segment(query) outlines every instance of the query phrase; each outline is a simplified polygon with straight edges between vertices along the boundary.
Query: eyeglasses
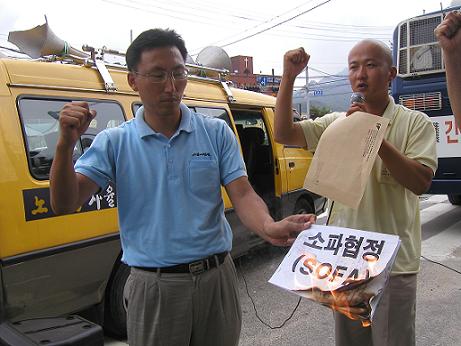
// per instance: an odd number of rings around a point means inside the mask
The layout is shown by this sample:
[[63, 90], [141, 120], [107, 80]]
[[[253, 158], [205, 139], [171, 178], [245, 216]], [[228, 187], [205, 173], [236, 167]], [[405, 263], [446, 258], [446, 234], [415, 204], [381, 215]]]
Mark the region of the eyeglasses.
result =
[[186, 80], [189, 73], [190, 72], [186, 69], [180, 69], [182, 70], [166, 71], [158, 71], [146, 74], [140, 73], [136, 71], [133, 71], [135, 74], [148, 79], [152, 83], [162, 83], [166, 82], [169, 76], [170, 76], [173, 81], [181, 81]]

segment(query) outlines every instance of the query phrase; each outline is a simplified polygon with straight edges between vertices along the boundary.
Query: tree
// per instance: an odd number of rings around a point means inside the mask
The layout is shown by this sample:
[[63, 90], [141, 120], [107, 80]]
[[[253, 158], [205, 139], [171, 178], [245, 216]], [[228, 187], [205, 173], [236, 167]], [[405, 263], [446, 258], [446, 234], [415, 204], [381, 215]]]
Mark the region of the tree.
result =
[[314, 119], [318, 117], [321, 117], [326, 114], [331, 112], [331, 109], [325, 106], [323, 107], [310, 106], [310, 115], [311, 119]]

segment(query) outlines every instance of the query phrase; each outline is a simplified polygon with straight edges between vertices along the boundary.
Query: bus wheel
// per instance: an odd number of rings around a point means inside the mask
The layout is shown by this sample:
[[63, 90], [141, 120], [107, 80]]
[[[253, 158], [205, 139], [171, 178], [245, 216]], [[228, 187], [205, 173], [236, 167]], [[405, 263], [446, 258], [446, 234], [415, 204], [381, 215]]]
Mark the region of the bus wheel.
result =
[[295, 205], [294, 214], [315, 214], [314, 208], [313, 207], [311, 203], [305, 199], [299, 199], [296, 203]]
[[106, 292], [104, 318], [104, 330], [110, 335], [119, 338], [126, 338], [126, 312], [123, 300], [123, 293], [126, 282], [130, 273], [130, 268], [122, 262], [120, 264], [110, 281]]
[[452, 205], [461, 205], [461, 194], [449, 194], [448, 197], [449, 200]]

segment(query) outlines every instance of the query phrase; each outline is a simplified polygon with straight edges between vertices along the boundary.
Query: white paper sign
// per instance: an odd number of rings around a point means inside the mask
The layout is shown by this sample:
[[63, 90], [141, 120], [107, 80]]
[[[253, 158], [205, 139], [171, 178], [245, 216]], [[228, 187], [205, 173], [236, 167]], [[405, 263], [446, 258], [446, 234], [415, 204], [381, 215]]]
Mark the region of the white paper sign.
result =
[[[386, 284], [400, 244], [399, 236], [332, 226], [313, 225], [308, 229], [300, 233], [293, 245], [269, 281], [270, 283], [328, 306], [332, 307], [341, 312], [340, 308], [344, 305], [356, 306], [361, 305], [367, 310], [361, 318], [371, 321], [374, 309], [379, 300], [380, 294]], [[334, 292], [342, 292], [338, 294]]]

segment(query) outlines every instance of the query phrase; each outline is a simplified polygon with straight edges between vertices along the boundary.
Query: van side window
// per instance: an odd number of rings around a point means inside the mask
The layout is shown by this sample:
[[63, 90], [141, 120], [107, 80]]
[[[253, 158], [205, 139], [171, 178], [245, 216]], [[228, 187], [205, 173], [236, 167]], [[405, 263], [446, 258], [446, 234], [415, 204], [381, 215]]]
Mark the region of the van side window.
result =
[[136, 115], [136, 113], [138, 110], [142, 105], [142, 103], [140, 102], [134, 102], [132, 105], [132, 111], [133, 119]]
[[232, 128], [228, 113], [225, 109], [219, 108], [213, 108], [197, 107], [193, 107], [195, 108], [195, 112], [213, 117], [219, 118], [220, 119], [225, 120], [228, 125], [228, 126]]
[[[25, 137], [26, 151], [31, 174], [35, 178], [41, 180], [49, 179], [49, 173], [54, 156], [59, 132], [59, 122], [58, 124], [59, 113], [63, 106], [72, 100], [63, 100], [41, 99], [28, 97], [24, 97], [19, 99], [18, 103], [21, 120]], [[90, 108], [96, 110], [97, 114], [96, 118], [92, 120], [88, 129], [81, 137], [74, 149], [73, 158], [75, 162], [91, 144], [95, 136], [104, 129], [118, 126], [125, 121], [123, 110], [118, 103], [109, 101], [104, 101], [84, 100], [89, 102]]]

